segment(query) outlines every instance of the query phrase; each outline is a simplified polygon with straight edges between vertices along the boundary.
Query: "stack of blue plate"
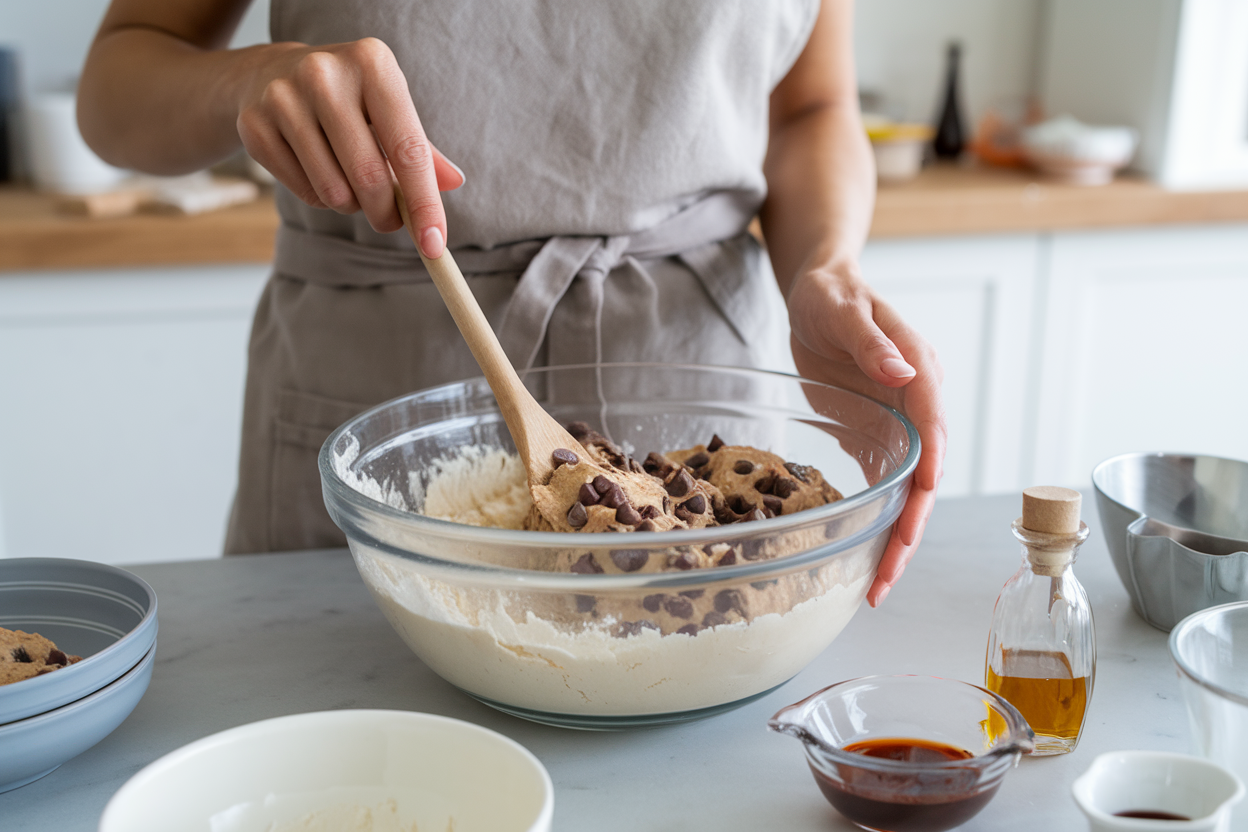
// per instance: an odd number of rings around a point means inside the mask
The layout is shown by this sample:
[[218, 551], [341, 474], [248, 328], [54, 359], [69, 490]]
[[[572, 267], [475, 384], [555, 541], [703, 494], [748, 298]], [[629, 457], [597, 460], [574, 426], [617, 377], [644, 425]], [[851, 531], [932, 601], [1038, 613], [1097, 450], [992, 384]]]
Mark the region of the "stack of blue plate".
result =
[[154, 662], [157, 631], [157, 600], [149, 584], [121, 569], [92, 562], [50, 558], [0, 559], [0, 627], [37, 633], [53, 641], [65, 653], [83, 656], [83, 661], [40, 676], [0, 686], [0, 793], [35, 781], [99, 742], [125, 720], [146, 691]]

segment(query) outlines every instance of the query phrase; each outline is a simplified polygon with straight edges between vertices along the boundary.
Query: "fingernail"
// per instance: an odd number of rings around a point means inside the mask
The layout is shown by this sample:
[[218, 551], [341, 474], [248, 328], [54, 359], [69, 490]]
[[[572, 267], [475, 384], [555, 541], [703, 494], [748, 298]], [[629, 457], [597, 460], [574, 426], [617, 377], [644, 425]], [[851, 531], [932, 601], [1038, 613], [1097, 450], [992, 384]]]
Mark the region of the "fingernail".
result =
[[885, 586], [881, 593], [879, 595], [876, 600], [875, 606], [877, 607], [882, 604], [887, 597], [891, 591], [891, 586]]
[[442, 235], [439, 228], [434, 226], [426, 229], [421, 236], [421, 249], [424, 256], [430, 259], [435, 259], [441, 256], [443, 252], [444, 243]]
[[448, 159], [446, 159], [447, 164], [448, 164], [458, 173], [461, 178], [461, 180], [466, 181], [466, 177], [462, 169], [456, 164]]
[[888, 358], [881, 362], [880, 369], [887, 375], [894, 378], [910, 378], [917, 374], [915, 369], [905, 361], [899, 358]]

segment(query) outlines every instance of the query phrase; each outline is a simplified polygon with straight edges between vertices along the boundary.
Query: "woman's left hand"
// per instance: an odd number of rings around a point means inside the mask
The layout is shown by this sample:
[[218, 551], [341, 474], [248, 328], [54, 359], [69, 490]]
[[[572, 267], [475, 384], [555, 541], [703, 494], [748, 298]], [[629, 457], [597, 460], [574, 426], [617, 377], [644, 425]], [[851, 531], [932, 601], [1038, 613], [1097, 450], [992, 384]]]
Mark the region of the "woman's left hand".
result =
[[788, 289], [788, 304], [792, 334], [792, 350], [798, 372], [804, 377], [850, 389], [893, 406], [912, 421], [920, 434], [921, 454], [906, 503], [893, 531], [866, 600], [874, 607], [883, 601], [915, 552], [933, 507], [937, 486], [941, 478], [947, 433], [941, 390], [943, 371], [932, 347], [862, 280], [855, 265], [801, 270]]

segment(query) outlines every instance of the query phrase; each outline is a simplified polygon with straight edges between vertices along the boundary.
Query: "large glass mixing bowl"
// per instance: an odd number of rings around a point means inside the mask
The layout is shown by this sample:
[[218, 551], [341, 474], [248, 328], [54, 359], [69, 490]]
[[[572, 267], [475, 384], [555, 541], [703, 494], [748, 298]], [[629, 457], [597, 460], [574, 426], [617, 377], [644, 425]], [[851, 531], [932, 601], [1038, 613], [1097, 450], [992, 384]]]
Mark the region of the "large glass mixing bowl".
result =
[[[440, 676], [486, 704], [526, 719], [570, 727], [612, 729], [697, 719], [750, 702], [790, 679], [833, 641], [862, 602], [906, 497], [919, 454], [918, 432], [899, 412], [856, 393], [787, 375], [747, 369], [681, 365], [621, 364], [559, 367], [530, 371], [524, 381], [559, 422], [585, 421], [637, 457], [704, 444], [717, 434], [729, 445], [751, 445], [818, 470], [846, 497], [838, 502], [788, 515], [703, 529], [631, 534], [569, 534], [477, 527], [422, 515], [431, 480], [446, 475], [450, 461], [498, 449], [515, 450], [494, 398], [483, 378], [443, 385], [387, 402], [350, 420], [328, 437], [318, 460], [329, 515], [345, 533], [360, 574], [388, 620], [413, 651]], [[615, 558], [675, 568], [597, 575], [554, 570], [585, 553], [601, 564]], [[722, 552], [726, 545], [735, 556], [712, 568], [679, 568], [694, 547]]]

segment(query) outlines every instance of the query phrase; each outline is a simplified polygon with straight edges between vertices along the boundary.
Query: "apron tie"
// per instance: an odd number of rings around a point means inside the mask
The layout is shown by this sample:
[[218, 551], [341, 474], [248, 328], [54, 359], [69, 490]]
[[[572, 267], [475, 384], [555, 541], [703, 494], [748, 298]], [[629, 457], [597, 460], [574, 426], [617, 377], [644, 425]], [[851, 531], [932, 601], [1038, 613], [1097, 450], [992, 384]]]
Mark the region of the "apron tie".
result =
[[[744, 343], [750, 341], [758, 310], [750, 309], [741, 288], [754, 272], [761, 250], [746, 229], [758, 206], [753, 195], [739, 191], [721, 191], [708, 195], [655, 226], [632, 234], [600, 237], [556, 236], [543, 240], [529, 240], [488, 249], [464, 248], [452, 252], [465, 277], [516, 272], [520, 276], [497, 331], [501, 345], [519, 373], [534, 366], [557, 307], [560, 311], [560, 363], [601, 363], [603, 353], [602, 322], [606, 278], [618, 269], [629, 269], [649, 281], [644, 261], [675, 257], [694, 273]], [[331, 238], [283, 225], [278, 230], [274, 267], [276, 273], [322, 286], [361, 287], [431, 280], [410, 241], [405, 249], [380, 249], [342, 238]]]

